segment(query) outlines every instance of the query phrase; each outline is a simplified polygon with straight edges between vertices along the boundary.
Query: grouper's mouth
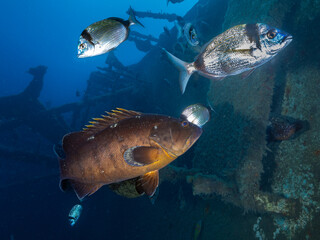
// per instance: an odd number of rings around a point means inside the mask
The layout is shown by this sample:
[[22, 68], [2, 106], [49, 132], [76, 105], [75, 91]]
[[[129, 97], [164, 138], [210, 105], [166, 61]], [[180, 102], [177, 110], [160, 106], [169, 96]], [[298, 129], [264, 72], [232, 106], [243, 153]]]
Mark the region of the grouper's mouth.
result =
[[156, 145], [158, 147], [162, 149], [170, 158], [174, 158], [174, 159], [178, 157], [178, 155], [174, 153], [165, 147], [163, 146], [159, 143], [153, 139], [151, 139], [152, 143]]

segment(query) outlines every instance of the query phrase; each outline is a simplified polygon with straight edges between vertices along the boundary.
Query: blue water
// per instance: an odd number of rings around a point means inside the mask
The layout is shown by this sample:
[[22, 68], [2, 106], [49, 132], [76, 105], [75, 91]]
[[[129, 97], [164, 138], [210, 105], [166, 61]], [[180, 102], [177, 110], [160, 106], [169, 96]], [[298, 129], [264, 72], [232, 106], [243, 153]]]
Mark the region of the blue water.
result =
[[[240, 4], [234, 0], [186, 0], [172, 5], [165, 0], [67, 1], [57, 0], [14, 0], [1, 2], [0, 73], [0, 240], [88, 239], [137, 240], [151, 239], [189, 240], [320, 239], [319, 146], [320, 124], [319, 97], [320, 1], [286, 0], [282, 2], [257, 0], [239, 0]], [[156, 196], [151, 200], [146, 196], [130, 198], [118, 195], [106, 185], [80, 203], [74, 191], [62, 192], [59, 187], [60, 174], [58, 160], [53, 146], [59, 146], [64, 135], [81, 129], [93, 118], [119, 107], [146, 113], [162, 114], [178, 118], [185, 107], [198, 102], [210, 109], [211, 120], [204, 126], [202, 136], [186, 153], [160, 171], [160, 184]], [[213, 81], [193, 73], [183, 96], [178, 83], [179, 73], [163, 52], [162, 47], [187, 62], [192, 62], [206, 42], [235, 24], [263, 22], [293, 34], [293, 42], [271, 60], [257, 69], [247, 78], [232, 76], [220, 81]], [[130, 38], [111, 51], [125, 68], [106, 66], [106, 60], [110, 53], [88, 58], [77, 59], [77, 47], [80, 34], [90, 24], [109, 17], [128, 19], [127, 9], [131, 6], [135, 11], [175, 14], [196, 26], [200, 45], [192, 48], [184, 38], [177, 40], [177, 31], [173, 22], [162, 19], [136, 17], [145, 27], [131, 25], [130, 30], [158, 39], [149, 51], [141, 52]], [[82, 214], [74, 226], [70, 226], [68, 218], [69, 211], [76, 204], [82, 204]], [[164, 26], [169, 30], [169, 34], [164, 32]]]
[[[45, 65], [49, 67], [45, 83], [40, 99], [43, 103], [50, 101], [52, 106], [59, 105], [76, 100], [75, 94], [76, 90], [84, 91], [86, 87], [86, 82], [91, 71], [95, 70], [97, 66], [104, 66], [105, 56], [98, 56], [94, 58], [82, 59], [76, 59], [78, 39], [83, 29], [92, 23], [111, 16], [128, 19], [126, 12], [131, 4], [134, 9], [141, 11], [151, 10], [157, 12], [175, 13], [183, 16], [197, 1], [190, 0], [177, 5], [170, 4], [166, 6], [166, 1], [147, 1], [141, 0], [132, 2], [128, 1], [93, 1], [89, 2], [85, 1], [7, 1], [2, 4], [1, 22], [5, 23], [3, 29], [5, 37], [0, 40], [2, 47], [0, 77], [0, 96], [15, 94], [23, 90], [31, 79], [25, 72], [30, 66]], [[126, 41], [115, 52], [123, 64], [127, 65], [137, 63], [145, 54], [137, 50], [132, 42]], [[161, 20], [155, 21], [147, 18], [142, 20], [145, 29], [135, 26], [131, 29], [141, 33], [158, 37], [163, 30], [163, 25], [170, 28], [174, 25]]]

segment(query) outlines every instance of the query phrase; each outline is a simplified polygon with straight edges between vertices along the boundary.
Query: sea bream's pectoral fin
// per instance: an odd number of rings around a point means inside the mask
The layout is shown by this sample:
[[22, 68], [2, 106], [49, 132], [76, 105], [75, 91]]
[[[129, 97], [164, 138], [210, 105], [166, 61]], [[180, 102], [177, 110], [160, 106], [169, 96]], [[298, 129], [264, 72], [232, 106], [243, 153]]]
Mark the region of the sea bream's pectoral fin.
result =
[[249, 70], [244, 72], [241, 74], [241, 78], [244, 79], [250, 76], [251, 74], [255, 69], [253, 68]]
[[124, 160], [130, 165], [140, 167], [138, 166], [143, 166], [154, 163], [154, 162], [158, 161], [161, 151], [160, 149], [155, 147], [141, 146], [138, 146], [127, 149], [124, 154]]
[[140, 177], [136, 183], [136, 189], [139, 194], [145, 193], [150, 197], [152, 197], [156, 191], [159, 184], [159, 174], [158, 170], [156, 170], [147, 173]]
[[74, 190], [76, 194], [80, 201], [81, 200], [85, 197], [88, 196], [89, 196], [96, 192], [99, 188], [103, 186], [103, 184], [91, 183], [93, 184], [87, 183], [83, 183], [75, 181], [70, 179], [69, 181]]

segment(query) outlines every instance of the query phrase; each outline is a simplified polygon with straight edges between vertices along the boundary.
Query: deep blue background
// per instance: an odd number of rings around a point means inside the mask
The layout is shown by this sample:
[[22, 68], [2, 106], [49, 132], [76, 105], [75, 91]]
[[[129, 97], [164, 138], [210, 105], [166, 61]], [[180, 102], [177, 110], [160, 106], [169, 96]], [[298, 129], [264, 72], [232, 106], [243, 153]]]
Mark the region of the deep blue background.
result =
[[[0, 81], [0, 97], [21, 93], [33, 77], [25, 72], [31, 67], [46, 65], [48, 69], [44, 79], [44, 86], [39, 100], [46, 106], [52, 107], [79, 100], [74, 93], [78, 90], [83, 94], [90, 74], [98, 66], [104, 66], [107, 54], [91, 58], [77, 59], [77, 45], [79, 36], [83, 29], [92, 23], [110, 17], [128, 18], [126, 12], [130, 5], [137, 11], [146, 11], [175, 13], [182, 16], [198, 1], [194, 0], [187, 0], [183, 3], [167, 6], [166, 0], [110, 1], [89, 1], [37, 0], [23, 1], [14, 0], [2, 2], [0, 12], [0, 20], [2, 24], [0, 43], [1, 48]], [[115, 194], [106, 187], [102, 189], [89, 201], [83, 202], [84, 210], [79, 222], [73, 227], [69, 226], [67, 215], [72, 206], [79, 202], [74, 194], [66, 194], [61, 192], [58, 186], [59, 179], [58, 164], [50, 165], [46, 163], [14, 161], [5, 161], [0, 155], [0, 239], [139, 239], [143, 236], [144, 232], [121, 232], [125, 225], [134, 224], [133, 219], [140, 219], [140, 223], [152, 224], [156, 221], [163, 210], [151, 205], [147, 198], [133, 199], [126, 199]], [[125, 66], [137, 62], [146, 54], [137, 50], [133, 42], [126, 41], [115, 50], [116, 55]], [[173, 24], [166, 21], [142, 18], [141, 21], [146, 27], [133, 26], [132, 30], [157, 37], [162, 32], [164, 26], [171, 28]], [[143, 211], [156, 211], [152, 219], [143, 219]], [[145, 228], [140, 226], [131, 230]], [[170, 198], [166, 202], [170, 203]], [[47, 150], [52, 152], [51, 148]]]
[[[21, 92], [28, 84], [32, 77], [24, 72], [32, 67], [42, 64], [49, 67], [45, 77], [44, 86], [40, 99], [44, 103], [50, 102], [51, 106], [61, 105], [66, 102], [76, 101], [75, 90], [83, 91], [90, 73], [98, 66], [103, 66], [107, 55], [98, 56], [93, 58], [77, 59], [77, 45], [79, 36], [83, 29], [92, 23], [113, 16], [128, 19], [126, 12], [130, 5], [137, 11], [146, 11], [175, 13], [182, 16], [198, 1], [194, 0], [187, 0], [179, 4], [166, 4], [166, 0], [149, 1], [145, 0], [137, 0], [133, 1], [125, 0], [109, 1], [111, 0], [87, 1], [79, 0], [75, 1], [71, 0], [32, 0], [28, 1], [22, 0], [2, 1], [0, 20], [2, 24], [0, 41], [1, 51], [0, 78], [0, 96], [15, 94]], [[145, 54], [137, 50], [133, 42], [126, 41], [115, 50], [116, 56], [126, 65], [138, 62]], [[145, 29], [133, 25], [132, 30], [158, 37], [163, 30], [163, 26], [173, 27], [173, 24], [166, 21], [143, 18], [139, 20], [145, 25]]]

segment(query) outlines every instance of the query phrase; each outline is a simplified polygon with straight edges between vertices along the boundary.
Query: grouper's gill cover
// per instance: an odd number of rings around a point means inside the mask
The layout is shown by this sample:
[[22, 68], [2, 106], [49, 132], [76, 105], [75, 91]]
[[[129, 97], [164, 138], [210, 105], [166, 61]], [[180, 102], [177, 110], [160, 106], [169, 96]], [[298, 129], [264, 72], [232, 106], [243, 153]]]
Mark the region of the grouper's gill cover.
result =
[[121, 109], [117, 109], [105, 116], [96, 119], [82, 131], [68, 134], [63, 139], [63, 147], [66, 156], [65, 159], [60, 159], [61, 180], [60, 185], [61, 189], [65, 190], [67, 186], [71, 186], [75, 191], [80, 200], [87, 196], [92, 194], [104, 185], [123, 181], [134, 178], [139, 177], [136, 188], [139, 193], [145, 193], [150, 196], [154, 194], [159, 182], [158, 169], [164, 167], [179, 156], [189, 149], [200, 136], [202, 132], [201, 128], [193, 124], [181, 119], [177, 119], [161, 115], [141, 114], [137, 112]]

